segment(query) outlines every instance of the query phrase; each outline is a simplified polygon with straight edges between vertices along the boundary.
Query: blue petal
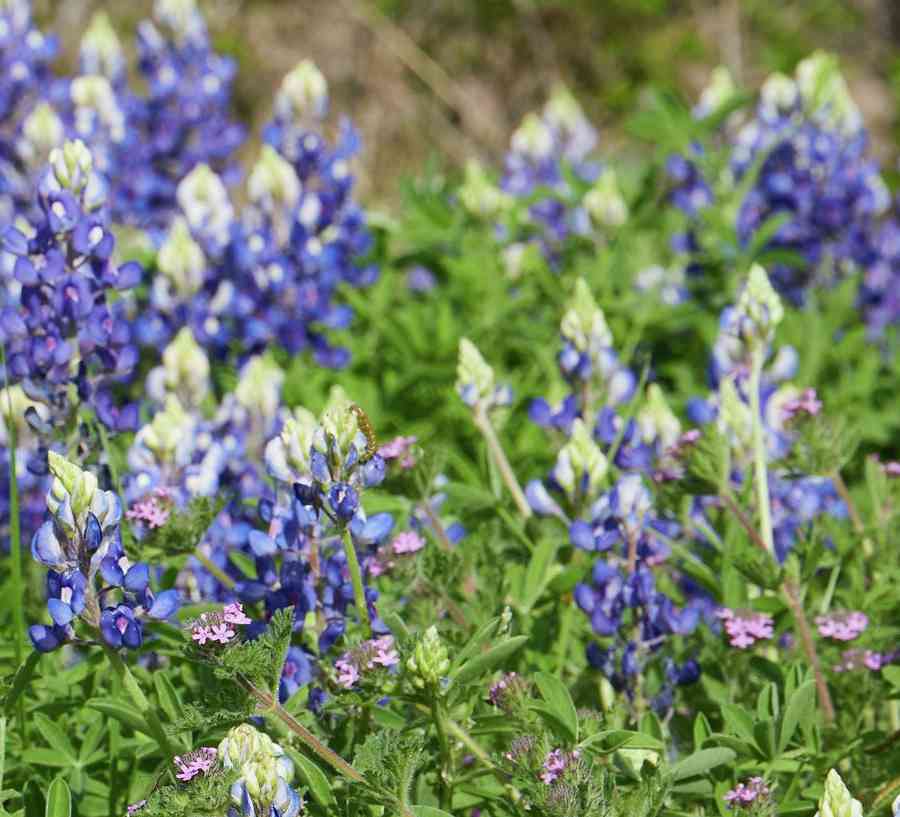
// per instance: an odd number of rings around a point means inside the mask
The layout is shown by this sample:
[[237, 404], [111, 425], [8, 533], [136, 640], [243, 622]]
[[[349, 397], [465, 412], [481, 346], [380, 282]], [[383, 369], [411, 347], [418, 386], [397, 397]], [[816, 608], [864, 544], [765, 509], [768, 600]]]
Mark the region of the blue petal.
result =
[[49, 613], [55, 624], [63, 626], [71, 622], [74, 617], [74, 613], [72, 607], [59, 599], [50, 598], [47, 603]]
[[93, 552], [98, 549], [102, 540], [102, 529], [97, 518], [93, 513], [89, 512], [87, 517], [84, 534], [84, 541], [88, 552]]
[[149, 617], [157, 619], [166, 619], [173, 615], [180, 606], [180, 598], [177, 590], [172, 589], [160, 593], [156, 598], [147, 613]]
[[135, 593], [141, 593], [146, 589], [149, 583], [149, 569], [147, 565], [143, 563], [136, 563], [127, 572], [124, 578], [124, 587], [128, 590]]
[[31, 546], [33, 558], [41, 563], [50, 567], [57, 567], [66, 563], [66, 557], [61, 544], [57, 538], [52, 521], [44, 522], [33, 537]]
[[265, 556], [270, 556], [276, 553], [277, 547], [274, 540], [262, 532], [257, 530], [252, 530], [248, 537], [248, 542], [255, 555], [260, 557]]

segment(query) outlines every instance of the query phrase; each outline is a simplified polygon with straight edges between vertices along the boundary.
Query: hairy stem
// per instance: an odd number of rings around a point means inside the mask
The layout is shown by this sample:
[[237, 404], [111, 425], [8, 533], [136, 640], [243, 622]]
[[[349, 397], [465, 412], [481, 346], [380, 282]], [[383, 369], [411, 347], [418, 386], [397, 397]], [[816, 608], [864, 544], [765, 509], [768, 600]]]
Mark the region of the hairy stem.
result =
[[759, 519], [762, 539], [768, 552], [774, 559], [775, 552], [771, 518], [770, 498], [768, 484], [767, 459], [760, 402], [761, 373], [765, 355], [765, 347], [761, 346], [753, 352], [749, 387], [752, 418], [752, 430], [755, 482], [757, 491]]
[[873, 555], [873, 545], [871, 539], [865, 535], [865, 524], [854, 502], [847, 486], [839, 470], [835, 469], [830, 475], [837, 491], [841, 499], [847, 507], [848, 513], [854, 530], [862, 539], [863, 549], [864, 555], [868, 558]]
[[432, 717], [437, 734], [440, 754], [440, 766], [438, 774], [439, 804], [441, 809], [448, 809], [452, 801], [452, 792], [450, 778], [452, 767], [452, 760], [451, 749], [447, 734], [448, 730], [446, 714], [441, 700], [436, 697], [432, 700], [431, 709]]
[[801, 646], [809, 664], [812, 667], [820, 705], [823, 711], [826, 724], [833, 724], [835, 717], [835, 710], [816, 649], [811, 629], [804, 610], [797, 585], [792, 579], [786, 579], [783, 584], [784, 594], [795, 621], [800, 636]]
[[342, 536], [344, 550], [346, 557], [354, 594], [354, 601], [360, 621], [364, 624], [368, 637], [372, 637], [372, 627], [365, 595], [361, 569], [349, 529], [345, 529]]
[[522, 517], [526, 519], [531, 518], [532, 512], [525, 495], [507, 458], [487, 413], [483, 407], [476, 405], [474, 412], [474, 422], [487, 443], [490, 454]]

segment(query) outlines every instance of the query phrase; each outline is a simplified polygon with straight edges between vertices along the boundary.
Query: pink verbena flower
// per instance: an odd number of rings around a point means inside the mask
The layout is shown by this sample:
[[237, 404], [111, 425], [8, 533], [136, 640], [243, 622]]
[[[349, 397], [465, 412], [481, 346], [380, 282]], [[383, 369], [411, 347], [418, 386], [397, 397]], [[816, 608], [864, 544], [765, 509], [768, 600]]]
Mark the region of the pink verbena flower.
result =
[[580, 753], [576, 750], [569, 752], [565, 752], [560, 749], [553, 749], [546, 757], [543, 763], [540, 778], [546, 785], [550, 785], [556, 781], [565, 771], [568, 767], [578, 759]]
[[491, 704], [502, 709], [509, 709], [511, 704], [516, 697], [525, 693], [527, 689], [527, 682], [514, 672], [510, 672], [503, 676], [490, 687], [488, 694], [488, 698]]
[[817, 391], [813, 388], [808, 388], [803, 391], [799, 397], [786, 402], [783, 407], [783, 411], [787, 419], [792, 419], [802, 414], [810, 416], [815, 416], [819, 414], [822, 408], [822, 403], [817, 397]]
[[739, 783], [736, 787], [732, 789], [724, 795], [724, 800], [729, 804], [729, 808], [748, 806], [757, 800], [768, 798], [770, 794], [770, 790], [762, 777], [754, 777], [743, 783]]
[[129, 520], [141, 522], [149, 528], [154, 529], [162, 527], [169, 519], [173, 505], [173, 501], [170, 492], [165, 488], [160, 487], [156, 489], [148, 496], [138, 501], [126, 512], [126, 516]]
[[415, 553], [425, 547], [425, 542], [419, 534], [413, 531], [406, 531], [397, 535], [392, 542], [391, 546], [395, 554], [401, 555]]
[[836, 611], [823, 616], [819, 616], [814, 620], [821, 636], [841, 641], [850, 641], [855, 639], [867, 628], [868, 618], [864, 613], [857, 611]]
[[379, 447], [378, 453], [385, 461], [395, 460], [399, 460], [399, 464], [402, 469], [407, 470], [414, 467], [416, 461], [411, 451], [412, 447], [417, 441], [417, 436], [399, 436]]
[[895, 461], [891, 461], [883, 464], [883, 472], [889, 477], [895, 478], [896, 477], [900, 477], [900, 462]]
[[728, 608], [720, 608], [716, 614], [722, 620], [730, 645], [741, 649], [745, 649], [753, 645], [756, 641], [771, 638], [773, 634], [773, 618], [767, 614], [746, 610], [732, 610]]
[[252, 623], [251, 619], [247, 617], [240, 602], [234, 602], [225, 606], [222, 613], [223, 619], [226, 623], [234, 625], [246, 625]]
[[141, 809], [147, 804], [147, 800], [145, 799], [137, 802], [133, 804], [127, 805], [127, 815], [132, 815], [136, 813]]
[[[217, 642], [224, 645], [233, 640], [237, 632], [232, 627], [233, 622], [229, 621], [225, 611], [236, 605], [228, 605], [222, 612], [212, 611], [203, 613], [194, 621], [190, 625], [191, 639], [201, 646], [205, 645], [207, 641]], [[228, 616], [234, 618], [235, 611], [231, 609]], [[242, 610], [238, 610], [241, 616], [243, 616]]]
[[884, 662], [884, 655], [870, 650], [852, 649], [843, 652], [840, 660], [838, 664], [834, 665], [833, 671], [839, 673], [846, 672], [850, 672], [863, 669], [874, 671], [880, 670]]
[[400, 663], [400, 657], [395, 647], [394, 636], [386, 635], [379, 638], [365, 641], [343, 655], [334, 663], [338, 673], [338, 683], [348, 689], [355, 685], [360, 679], [363, 672], [373, 670], [377, 667], [390, 668]]
[[176, 778], [183, 781], [188, 781], [200, 774], [205, 774], [215, 765], [217, 757], [217, 750], [212, 747], [202, 747], [183, 756], [175, 756], [174, 763], [177, 769]]

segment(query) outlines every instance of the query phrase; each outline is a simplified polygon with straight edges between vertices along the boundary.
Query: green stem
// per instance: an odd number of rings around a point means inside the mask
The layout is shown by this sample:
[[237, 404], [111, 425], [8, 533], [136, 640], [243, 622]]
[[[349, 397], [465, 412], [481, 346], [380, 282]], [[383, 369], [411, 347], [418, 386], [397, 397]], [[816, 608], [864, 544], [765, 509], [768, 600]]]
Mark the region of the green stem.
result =
[[839, 563], [832, 568], [829, 578], [828, 584], [820, 605], [820, 614], [824, 615], [828, 612], [836, 587], [841, 570], [841, 564]]
[[452, 767], [452, 761], [450, 745], [447, 734], [448, 730], [447, 719], [442, 702], [436, 696], [432, 701], [431, 707], [432, 717], [437, 732], [440, 754], [440, 766], [438, 774], [439, 790], [439, 805], [441, 809], [446, 810], [452, 805], [452, 793], [450, 779], [450, 774]]
[[[14, 652], [16, 667], [21, 666], [25, 652], [25, 631], [24, 572], [21, 549], [21, 529], [16, 455], [17, 437], [13, 416], [12, 397], [8, 383], [5, 391], [7, 399], [4, 414], [7, 433], [7, 444], [8, 448], [10, 524], [9, 525], [12, 596], [11, 603], [14, 628]], [[23, 740], [25, 736], [25, 724], [24, 701], [21, 696], [17, 705], [17, 724]], [[7, 368], [5, 346], [0, 343], [0, 358], [5, 378]]]
[[502, 479], [507, 487], [520, 514], [525, 519], [530, 519], [532, 512], [525, 495], [511, 466], [488, 415], [486, 410], [478, 403], [474, 411], [474, 423], [486, 441], [491, 457], [498, 469]]
[[174, 756], [177, 752], [165, 732], [155, 711], [132, 673], [116, 651], [108, 646], [104, 646], [109, 662], [135, 706], [143, 716], [152, 735], [164, 752], [170, 757]]
[[561, 600], [562, 609], [560, 615], [560, 628], [559, 635], [556, 647], [556, 674], [561, 680], [564, 675], [566, 662], [569, 650], [569, 645], [575, 617], [575, 607], [571, 599], [567, 597]]
[[355, 604], [360, 621], [364, 624], [368, 637], [372, 637], [372, 628], [366, 599], [361, 570], [352, 537], [348, 529], [344, 529], [342, 540], [350, 574], [351, 581], [353, 588]]
[[765, 346], [760, 346], [753, 351], [749, 389], [752, 418], [752, 433], [755, 479], [759, 510], [761, 536], [768, 552], [774, 558], [775, 554], [774, 541], [771, 519], [771, 511], [767, 469], [767, 458], [760, 402], [760, 388], [761, 376], [765, 355]]
[[209, 558], [203, 554], [198, 550], [194, 551], [194, 556], [208, 572], [212, 574], [223, 586], [232, 591], [236, 586], [236, 581], [229, 576]]

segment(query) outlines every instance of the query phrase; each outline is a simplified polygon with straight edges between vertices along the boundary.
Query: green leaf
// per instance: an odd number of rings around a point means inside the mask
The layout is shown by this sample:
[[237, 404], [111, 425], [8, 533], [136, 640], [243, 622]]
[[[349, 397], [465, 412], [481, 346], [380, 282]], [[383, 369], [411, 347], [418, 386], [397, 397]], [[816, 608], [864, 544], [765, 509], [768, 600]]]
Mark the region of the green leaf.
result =
[[330, 807], [335, 805], [335, 799], [326, 776], [317, 764], [294, 749], [286, 748], [287, 752], [297, 768], [298, 774], [303, 781], [307, 785], [312, 796], [322, 807]]
[[68, 785], [62, 778], [58, 777], [49, 785], [46, 802], [45, 817], [71, 817], [72, 810], [71, 795]]
[[523, 582], [520, 607], [523, 612], [529, 611], [536, 604], [544, 589], [555, 574], [557, 567], [555, 558], [558, 548], [558, 538], [544, 540], [535, 548], [528, 565]]
[[34, 722], [41, 734], [50, 746], [70, 760], [76, 760], [77, 754], [70, 740], [59, 726], [42, 713], [38, 712], [34, 714]]
[[449, 813], [438, 808], [426, 805], [414, 805], [411, 809], [415, 817], [453, 817]]
[[578, 741], [578, 718], [576, 709], [568, 689], [557, 677], [544, 672], [538, 672], [534, 677], [535, 682], [543, 698], [549, 706], [551, 712], [565, 729], [571, 742]]
[[702, 774], [717, 766], [732, 762], [737, 754], [732, 750], [724, 747], [715, 747], [700, 750], [677, 763], [671, 769], [672, 778], [676, 781]]
[[86, 703], [87, 707], [113, 718], [133, 730], [151, 736], [150, 729], [143, 717], [137, 712], [133, 706], [128, 706], [115, 701], [99, 700], [90, 700]]
[[170, 721], [176, 723], [184, 717], [184, 710], [177, 692], [171, 682], [166, 673], [161, 672], [153, 673], [153, 680], [160, 706], [163, 710]]
[[466, 662], [457, 672], [453, 680], [457, 683], [464, 683], [479, 677], [498, 666], [523, 646], [528, 640], [528, 636], [523, 635], [512, 637]]
[[22, 753], [22, 758], [26, 763], [57, 768], [67, 768], [74, 764], [72, 760], [62, 755], [56, 750], [41, 747], [27, 749]]
[[811, 680], [802, 684], [796, 689], [786, 705], [784, 715], [780, 727], [780, 733], [778, 743], [778, 754], [783, 753], [789, 744], [798, 726], [802, 723], [809, 722], [814, 712], [816, 699], [815, 682]]
[[23, 692], [34, 673], [34, 671], [41, 657], [41, 653], [36, 651], [32, 651], [18, 669], [13, 678], [12, 682], [3, 699], [3, 711], [7, 714], [11, 714], [18, 698]]

